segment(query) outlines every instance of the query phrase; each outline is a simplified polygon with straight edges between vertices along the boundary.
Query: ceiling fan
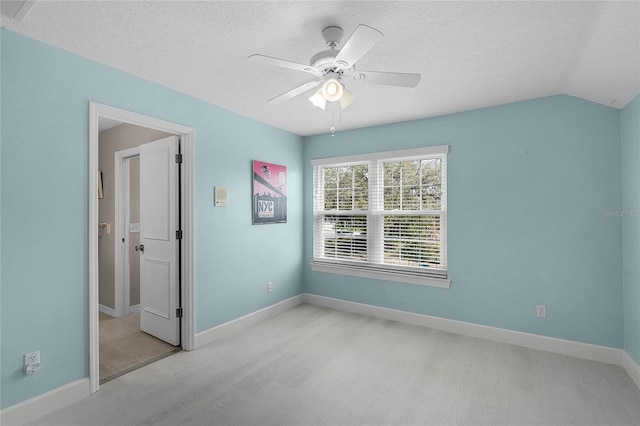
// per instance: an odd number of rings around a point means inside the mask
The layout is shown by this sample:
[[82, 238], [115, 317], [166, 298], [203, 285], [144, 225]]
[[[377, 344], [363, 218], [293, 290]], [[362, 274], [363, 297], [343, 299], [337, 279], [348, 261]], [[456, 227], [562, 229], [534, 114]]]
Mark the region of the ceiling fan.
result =
[[324, 110], [327, 102], [334, 102], [339, 101], [342, 110], [353, 102], [353, 96], [343, 82], [349, 78], [358, 81], [386, 85], [414, 88], [422, 78], [420, 74], [357, 70], [355, 63], [380, 41], [383, 35], [380, 31], [365, 25], [359, 25], [340, 50], [338, 46], [344, 34], [342, 28], [335, 26], [329, 26], [323, 29], [322, 34], [328, 48], [313, 55], [308, 65], [258, 54], [250, 55], [247, 60], [309, 73], [318, 78], [301, 85], [269, 100], [268, 103], [277, 104], [287, 101], [316, 87], [322, 85], [309, 100], [316, 106]]

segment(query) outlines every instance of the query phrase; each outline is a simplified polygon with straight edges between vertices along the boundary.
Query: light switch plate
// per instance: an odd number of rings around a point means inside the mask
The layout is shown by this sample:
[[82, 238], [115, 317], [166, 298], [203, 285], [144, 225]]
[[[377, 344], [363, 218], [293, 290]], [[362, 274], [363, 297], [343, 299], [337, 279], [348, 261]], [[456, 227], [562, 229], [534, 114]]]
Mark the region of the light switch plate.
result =
[[228, 192], [226, 187], [214, 187], [214, 205], [217, 207], [226, 207], [227, 205], [227, 196]]

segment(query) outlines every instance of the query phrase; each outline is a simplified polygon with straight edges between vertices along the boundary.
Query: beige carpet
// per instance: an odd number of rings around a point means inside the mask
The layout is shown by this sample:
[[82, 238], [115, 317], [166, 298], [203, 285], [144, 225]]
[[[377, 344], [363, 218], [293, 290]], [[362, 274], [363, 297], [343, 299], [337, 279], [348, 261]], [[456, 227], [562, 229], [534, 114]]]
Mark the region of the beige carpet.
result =
[[181, 348], [173, 346], [141, 331], [139, 327], [140, 319], [140, 314], [136, 313], [119, 318], [115, 318], [101, 312], [99, 313], [100, 331], [99, 354], [100, 380], [101, 384], [181, 350]]

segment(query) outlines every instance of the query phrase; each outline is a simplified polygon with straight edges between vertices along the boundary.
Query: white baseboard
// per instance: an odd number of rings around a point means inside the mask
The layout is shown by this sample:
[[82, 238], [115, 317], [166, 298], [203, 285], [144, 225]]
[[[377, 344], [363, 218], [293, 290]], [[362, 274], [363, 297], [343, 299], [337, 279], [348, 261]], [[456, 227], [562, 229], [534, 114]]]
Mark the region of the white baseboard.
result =
[[414, 313], [364, 304], [305, 293], [303, 298], [304, 302], [327, 307], [415, 325], [423, 326], [458, 334], [474, 337], [541, 350], [618, 365], [622, 365], [621, 349], [602, 346], [533, 334], [477, 324]]
[[[115, 309], [109, 307], [101, 304], [99, 304], [99, 311], [113, 317], [117, 317]], [[140, 304], [136, 304], [138, 305], [133, 305], [129, 307], [128, 312], [129, 310], [129, 314], [135, 313], [140, 311]]]
[[626, 351], [622, 351], [622, 365], [625, 369], [628, 374], [637, 386], [640, 388], [640, 367], [634, 360]]
[[89, 378], [84, 378], [67, 384], [4, 409], [0, 414], [0, 424], [4, 426], [18, 426], [30, 422], [87, 397], [90, 395], [90, 382]]
[[288, 310], [302, 303], [305, 296], [301, 294], [282, 301], [223, 324], [195, 334], [194, 350], [221, 338], [229, 335], [249, 326], [256, 324]]
[[99, 304], [99, 311], [104, 313], [108, 315], [113, 317], [117, 317], [115, 309], [109, 307], [102, 304]]

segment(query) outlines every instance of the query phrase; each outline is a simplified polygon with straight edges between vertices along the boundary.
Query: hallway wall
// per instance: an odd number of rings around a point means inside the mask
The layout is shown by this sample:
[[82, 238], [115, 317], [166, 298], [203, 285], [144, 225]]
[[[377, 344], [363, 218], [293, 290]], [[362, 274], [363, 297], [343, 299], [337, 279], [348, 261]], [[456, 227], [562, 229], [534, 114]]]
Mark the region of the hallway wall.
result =
[[111, 224], [111, 234], [107, 234], [106, 230], [102, 230], [99, 234], [98, 246], [99, 254], [99, 303], [115, 310], [115, 251], [116, 247], [115, 234], [115, 152], [134, 147], [171, 135], [166, 133], [128, 124], [121, 125], [99, 132], [99, 168], [102, 173], [104, 198], [98, 201], [99, 222], [105, 221]]

